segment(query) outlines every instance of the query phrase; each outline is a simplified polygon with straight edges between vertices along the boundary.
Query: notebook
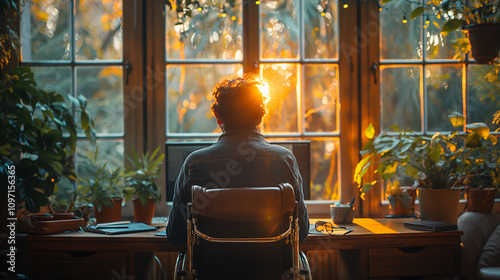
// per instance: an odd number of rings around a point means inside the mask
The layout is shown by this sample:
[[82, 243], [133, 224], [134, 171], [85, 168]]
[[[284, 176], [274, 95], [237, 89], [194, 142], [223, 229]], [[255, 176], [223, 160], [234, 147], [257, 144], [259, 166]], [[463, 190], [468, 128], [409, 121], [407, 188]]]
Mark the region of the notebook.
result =
[[415, 229], [413, 230], [431, 231], [435, 232], [451, 230], [455, 230], [458, 228], [456, 224], [453, 224], [445, 222], [428, 220], [422, 220], [418, 221], [410, 222], [405, 222], [404, 225], [406, 228]]
[[117, 225], [113, 225], [102, 227], [97, 228], [96, 225], [93, 225], [88, 227], [84, 229], [84, 231], [111, 235], [116, 234], [124, 234], [138, 232], [153, 231], [158, 229], [158, 228], [144, 224], [145, 223], [128, 223], [130, 224]]

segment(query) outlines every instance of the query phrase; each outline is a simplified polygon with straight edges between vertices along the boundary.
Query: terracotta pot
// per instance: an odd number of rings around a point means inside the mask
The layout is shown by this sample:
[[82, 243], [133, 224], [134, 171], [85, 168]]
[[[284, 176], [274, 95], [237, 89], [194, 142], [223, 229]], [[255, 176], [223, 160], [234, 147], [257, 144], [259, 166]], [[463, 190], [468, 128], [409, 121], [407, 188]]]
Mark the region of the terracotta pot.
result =
[[457, 224], [459, 202], [461, 190], [457, 189], [450, 190], [446, 189], [418, 189], [418, 194], [420, 206], [420, 220], [427, 220], [440, 221]]
[[500, 47], [500, 23], [485, 23], [481, 24], [474, 24], [468, 25], [463, 28], [465, 30], [469, 33], [469, 41], [471, 45], [471, 56], [479, 63], [485, 63], [487, 64], [493, 61], [498, 55]]
[[491, 212], [493, 208], [497, 190], [496, 188], [489, 188], [485, 189], [469, 189], [467, 192], [467, 207], [468, 211], [473, 212], [477, 212], [486, 213]]
[[121, 219], [121, 215], [122, 205], [121, 207], [122, 199], [120, 198], [108, 198], [113, 201], [113, 207], [109, 207], [103, 206], [100, 212], [95, 207], [94, 212], [96, 219], [97, 224], [101, 223], [114, 222], [122, 220]]
[[133, 199], [134, 211], [134, 220], [135, 222], [139, 222], [147, 224], [151, 224], [152, 218], [154, 217], [155, 211], [155, 202], [151, 199], [148, 200], [147, 205], [143, 206], [140, 200], [136, 198], [137, 199]]

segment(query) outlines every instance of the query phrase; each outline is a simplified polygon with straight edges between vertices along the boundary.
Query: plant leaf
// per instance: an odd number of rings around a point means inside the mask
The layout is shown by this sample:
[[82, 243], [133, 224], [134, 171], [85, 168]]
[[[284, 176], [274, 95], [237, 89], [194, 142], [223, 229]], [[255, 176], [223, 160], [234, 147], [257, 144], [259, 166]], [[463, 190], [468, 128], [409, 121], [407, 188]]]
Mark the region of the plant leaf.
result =
[[464, 125], [465, 121], [465, 119], [462, 114], [461, 114], [457, 112], [453, 111], [448, 116], [449, 119], [451, 123], [454, 127], [461, 127]]
[[449, 33], [454, 31], [456, 30], [465, 24], [466, 22], [462, 20], [454, 18], [452, 18], [445, 22], [442, 28], [442, 29], [441, 33], [444, 35], [448, 35]]
[[425, 7], [421, 6], [416, 8], [411, 12], [410, 17], [410, 19], [414, 19], [418, 17], [420, 15], [426, 10]]
[[370, 123], [366, 130], [365, 131], [365, 135], [368, 139], [372, 139], [373, 138], [375, 134], [375, 130], [372, 124]]

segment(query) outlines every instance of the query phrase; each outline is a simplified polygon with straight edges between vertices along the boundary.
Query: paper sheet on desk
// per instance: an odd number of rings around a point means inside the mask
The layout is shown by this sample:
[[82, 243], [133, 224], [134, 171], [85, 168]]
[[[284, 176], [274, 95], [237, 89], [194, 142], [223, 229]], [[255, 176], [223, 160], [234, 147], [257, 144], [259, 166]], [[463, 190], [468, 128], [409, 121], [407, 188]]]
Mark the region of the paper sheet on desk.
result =
[[310, 224], [309, 227], [309, 234], [324, 235], [334, 235], [339, 236], [344, 235], [352, 231], [354, 229], [352, 228], [340, 229], [334, 228], [332, 233], [331, 233], [324, 231], [317, 231], [315, 228], [315, 224]]

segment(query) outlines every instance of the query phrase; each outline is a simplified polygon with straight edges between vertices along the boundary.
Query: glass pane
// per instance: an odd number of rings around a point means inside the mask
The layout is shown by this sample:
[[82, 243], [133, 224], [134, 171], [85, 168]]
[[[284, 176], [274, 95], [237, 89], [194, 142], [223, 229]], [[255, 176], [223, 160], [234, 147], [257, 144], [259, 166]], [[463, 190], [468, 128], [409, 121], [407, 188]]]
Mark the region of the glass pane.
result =
[[76, 1], [75, 28], [76, 60], [121, 60], [123, 56], [122, 52], [123, 46], [122, 21], [123, 13], [122, 4], [122, 0], [109, 0], [105, 1], [97, 0], [88, 0], [84, 1]]
[[425, 68], [427, 95], [427, 116], [428, 130], [433, 131], [450, 131], [455, 130], [451, 124], [448, 118], [449, 113], [453, 111], [461, 113], [463, 112], [462, 96], [462, 66], [428, 66]]
[[[450, 33], [446, 36], [441, 35], [441, 29], [446, 20], [442, 18], [438, 19], [436, 15], [432, 14], [424, 17], [424, 26], [428, 26], [424, 30], [426, 38], [426, 53], [427, 59], [453, 59], [455, 55], [455, 49], [453, 46], [457, 39], [461, 39], [465, 37], [464, 33], [459, 30]], [[458, 59], [463, 59], [464, 55], [456, 57]]]
[[123, 91], [122, 67], [112, 66], [107, 67], [76, 67], [76, 73], [77, 95], [82, 95], [86, 97], [88, 101], [87, 108], [94, 120], [96, 133], [103, 135], [113, 133], [123, 134], [124, 130], [124, 114]]
[[338, 138], [329, 138], [325, 139], [315, 139], [311, 141], [311, 200], [340, 200], [340, 157], [339, 153], [340, 149]]
[[297, 99], [298, 90], [297, 89], [298, 75], [297, 70], [298, 66], [295, 64], [261, 64], [261, 76], [269, 81], [269, 91], [270, 99], [267, 105], [267, 113], [263, 121], [263, 130], [267, 133], [283, 133], [298, 132]]
[[165, 5], [166, 25], [166, 55], [167, 59], [233, 59], [242, 60], [242, 43], [243, 39], [242, 28], [242, 0], [228, 2], [219, 0], [212, 1], [204, 0], [199, 0], [199, 6], [191, 3], [192, 16], [179, 19], [174, 6], [174, 1], [172, 1], [173, 10]]
[[53, 1], [27, 1], [23, 9], [24, 11], [21, 16], [22, 20], [21, 31], [22, 61], [59, 60], [66, 60], [70, 59], [70, 2], [66, 0], [55, 0]]
[[230, 65], [184, 66], [167, 66], [167, 96], [166, 100], [167, 112], [167, 133], [219, 133], [221, 132], [214, 118], [211, 113], [210, 107], [213, 101], [211, 92], [213, 87], [226, 76], [237, 73], [242, 73], [242, 66], [238, 64]]
[[[69, 67], [31, 67], [34, 74], [34, 77], [38, 87], [46, 91], [54, 91], [60, 94], [67, 99], [67, 95], [71, 95], [71, 73]], [[68, 102], [67, 104], [72, 104]]]
[[[422, 27], [420, 18], [410, 20], [410, 11], [411, 11], [420, 5], [418, 1], [396, 0], [384, 3], [383, 9], [380, 13], [380, 49], [381, 59], [422, 59], [422, 43], [421, 39]], [[402, 22], [405, 17], [407, 22], [405, 23]]]
[[492, 123], [494, 113], [500, 110], [500, 66], [488, 65], [471, 65], [469, 68], [467, 102], [467, 109], [468, 123], [477, 122], [484, 122], [493, 130], [499, 128], [500, 126]]
[[124, 166], [124, 144], [122, 140], [97, 140], [95, 145], [90, 144], [87, 140], [82, 140], [77, 142], [77, 173], [79, 177], [84, 177], [89, 175], [91, 169], [89, 166], [90, 161], [89, 157], [89, 153], [93, 154], [96, 148], [96, 144], [98, 147], [98, 156], [97, 158], [98, 162], [108, 161], [106, 166], [109, 170]]
[[264, 0], [260, 6], [261, 10], [261, 29], [260, 54], [261, 58], [299, 58], [299, 6], [296, 0]]
[[382, 108], [381, 107], [382, 123], [382, 131], [390, 131], [390, 126], [396, 125], [403, 129], [417, 131], [421, 131], [421, 116], [420, 93], [420, 67], [414, 66], [412, 67], [395, 67], [381, 68], [381, 81], [380, 85]]
[[334, 59], [338, 58], [338, 20], [337, 1], [333, 0], [321, 1], [306, 0], [304, 3], [304, 22], [305, 52], [305, 58], [321, 59], [322, 58], [330, 58]]
[[308, 65], [304, 66], [304, 79], [305, 83], [302, 91], [305, 96], [305, 128], [307, 132], [336, 132], [338, 129], [337, 124], [339, 117], [339, 112], [338, 107], [340, 106], [339, 102], [338, 81], [338, 65], [333, 65], [324, 64], [320, 65]]

